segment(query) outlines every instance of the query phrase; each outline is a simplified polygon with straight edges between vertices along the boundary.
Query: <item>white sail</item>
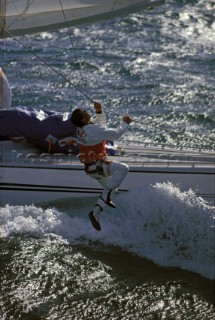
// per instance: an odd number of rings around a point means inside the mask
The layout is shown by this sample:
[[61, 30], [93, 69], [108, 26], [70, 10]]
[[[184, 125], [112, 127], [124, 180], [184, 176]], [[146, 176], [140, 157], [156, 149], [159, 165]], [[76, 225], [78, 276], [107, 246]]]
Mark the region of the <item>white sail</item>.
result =
[[8, 33], [4, 31], [6, 30], [15, 35], [20, 35], [28, 33], [40, 32], [45, 30], [65, 27], [66, 25], [73, 25], [95, 21], [101, 19], [110, 19], [116, 16], [126, 14], [156, 6], [164, 2], [164, 0], [18, 0], [14, 1], [10, 0], [0, 0], [0, 32], [1, 36], [7, 37]]

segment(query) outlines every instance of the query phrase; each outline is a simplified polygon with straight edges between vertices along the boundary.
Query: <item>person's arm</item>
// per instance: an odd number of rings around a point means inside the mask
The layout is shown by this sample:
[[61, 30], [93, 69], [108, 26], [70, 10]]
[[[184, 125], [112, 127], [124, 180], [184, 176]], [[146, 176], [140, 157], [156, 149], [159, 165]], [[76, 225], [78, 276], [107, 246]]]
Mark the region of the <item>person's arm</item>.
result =
[[11, 94], [11, 90], [7, 79], [2, 69], [0, 67], [0, 108], [9, 109], [11, 106], [11, 99], [12, 101]]
[[[132, 121], [131, 117], [127, 115], [126, 115], [122, 117], [123, 123], [116, 129], [110, 128], [106, 128], [106, 126], [102, 126], [96, 130], [95, 130], [94, 134], [94, 138], [98, 138], [105, 140], [118, 140], [123, 134], [126, 130], [127, 130], [128, 126]], [[102, 111], [102, 107], [100, 103], [96, 102], [94, 102], [94, 108], [96, 112], [97, 119], [101, 121], [102, 121], [103, 118], [102, 117], [103, 112]], [[91, 132], [91, 138], [93, 138], [93, 132]], [[99, 122], [96, 123], [100, 124]]]
[[93, 123], [96, 124], [100, 125], [102, 127], [106, 128], [106, 119], [103, 111], [102, 108], [101, 104], [98, 102], [94, 102], [94, 107], [96, 115], [93, 119]]
[[110, 140], [119, 140], [120, 138], [124, 133], [127, 129], [131, 121], [132, 121], [130, 117], [128, 116], [123, 116], [122, 120], [124, 121], [120, 124], [118, 128], [106, 128], [92, 124], [89, 125], [85, 128], [86, 134], [89, 140], [87, 141], [91, 142], [93, 141]]

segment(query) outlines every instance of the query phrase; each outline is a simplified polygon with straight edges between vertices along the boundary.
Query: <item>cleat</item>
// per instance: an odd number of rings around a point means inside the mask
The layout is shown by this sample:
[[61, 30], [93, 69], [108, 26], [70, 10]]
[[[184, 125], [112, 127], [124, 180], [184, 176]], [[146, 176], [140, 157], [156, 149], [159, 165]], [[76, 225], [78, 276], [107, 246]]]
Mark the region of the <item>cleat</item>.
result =
[[93, 214], [93, 211], [91, 211], [88, 216], [89, 216], [89, 218], [93, 227], [98, 231], [101, 231], [101, 227], [99, 221], [97, 221]]

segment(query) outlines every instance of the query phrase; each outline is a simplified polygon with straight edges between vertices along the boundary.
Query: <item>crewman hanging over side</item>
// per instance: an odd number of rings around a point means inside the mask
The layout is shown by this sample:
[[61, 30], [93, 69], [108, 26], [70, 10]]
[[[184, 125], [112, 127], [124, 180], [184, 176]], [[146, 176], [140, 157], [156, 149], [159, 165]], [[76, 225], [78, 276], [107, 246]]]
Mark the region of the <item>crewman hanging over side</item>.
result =
[[97, 102], [94, 102], [94, 107], [96, 114], [95, 121], [91, 120], [91, 115], [86, 111], [82, 109], [75, 109], [72, 114], [71, 119], [72, 123], [77, 126], [77, 136], [79, 148], [79, 159], [84, 165], [86, 174], [95, 179], [97, 179], [104, 189], [93, 210], [89, 213], [89, 217], [93, 226], [96, 230], [100, 231], [101, 227], [99, 221], [99, 215], [106, 205], [115, 208], [115, 204], [111, 200], [111, 191], [118, 188], [127, 174], [129, 169], [127, 165], [122, 163], [106, 160], [106, 140], [110, 140], [112, 141], [117, 140], [124, 134], [132, 120], [130, 116], [126, 115], [122, 117], [122, 123], [117, 129], [110, 128], [106, 128], [105, 119], [101, 104]]

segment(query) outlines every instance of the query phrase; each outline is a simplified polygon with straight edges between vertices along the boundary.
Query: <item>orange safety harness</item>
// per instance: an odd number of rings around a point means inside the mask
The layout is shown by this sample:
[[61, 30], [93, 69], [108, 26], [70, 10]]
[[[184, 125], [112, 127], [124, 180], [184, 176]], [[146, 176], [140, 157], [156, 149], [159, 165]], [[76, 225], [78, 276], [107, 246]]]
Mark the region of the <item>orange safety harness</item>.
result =
[[[84, 164], [85, 168], [84, 168], [87, 175], [91, 175], [93, 176], [97, 179], [101, 179], [101, 177], [109, 176], [110, 174], [110, 165], [111, 161], [106, 159], [106, 141], [104, 140], [100, 143], [92, 146], [88, 146], [80, 144], [79, 147], [79, 152], [78, 156], [81, 162]], [[104, 169], [103, 166], [104, 164], [108, 166], [107, 169], [107, 174], [104, 173]], [[95, 177], [95, 175], [99, 176]]]
[[101, 159], [105, 159], [106, 157], [106, 141], [104, 140], [100, 143], [92, 146], [88, 146], [80, 144], [79, 145], [79, 154], [78, 156], [80, 161], [85, 164], [94, 162]]

